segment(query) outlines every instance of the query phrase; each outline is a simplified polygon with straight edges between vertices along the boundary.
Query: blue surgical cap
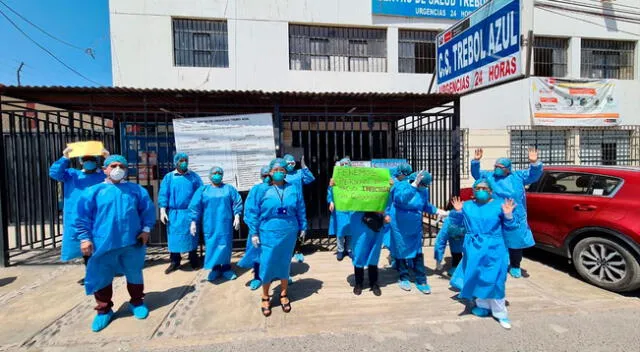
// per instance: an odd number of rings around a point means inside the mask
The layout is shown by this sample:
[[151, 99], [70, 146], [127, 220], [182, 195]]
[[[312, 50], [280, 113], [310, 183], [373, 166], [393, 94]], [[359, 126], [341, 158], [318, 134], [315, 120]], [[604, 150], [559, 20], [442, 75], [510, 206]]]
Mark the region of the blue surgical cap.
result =
[[293, 156], [289, 154], [285, 154], [283, 158], [287, 163], [293, 161], [295, 162], [295, 160], [294, 156]]
[[417, 173], [415, 172], [413, 173], [412, 173], [408, 176], [407, 177], [407, 181], [411, 183], [415, 181], [417, 177]]
[[106, 167], [108, 167], [111, 163], [116, 162], [123, 164], [126, 167], [128, 167], [128, 163], [126, 159], [121, 155], [116, 154], [112, 154], [105, 160], [104, 165]]
[[182, 152], [178, 153], [176, 153], [173, 159], [174, 164], [176, 167], [180, 159], [185, 159], [188, 161], [189, 158], [187, 154]]
[[510, 159], [508, 158], [503, 157], [498, 159], [497, 158], [496, 164], [498, 164], [503, 165], [503, 166], [511, 171], [512, 163]]
[[214, 173], [219, 172], [220, 172], [223, 176], [224, 172], [222, 168], [218, 166], [215, 166], [211, 168], [209, 172], [209, 177], [211, 177]]
[[268, 175], [270, 172], [270, 168], [267, 164], [267, 166], [263, 166], [260, 171], [261, 175], [261, 176], [266, 175]]
[[493, 189], [492, 188], [489, 181], [487, 179], [483, 178], [476, 180], [473, 185], [473, 189], [475, 189], [478, 185], [482, 185], [482, 184], [486, 185], [489, 189]]
[[350, 158], [346, 157], [342, 159], [338, 162], [342, 165], [346, 165], [350, 166], [351, 165], [351, 161]]
[[398, 168], [400, 173], [405, 175], [406, 176], [410, 175], [413, 171], [412, 167], [408, 163], [404, 163], [398, 166]]
[[287, 164], [286, 160], [282, 158], [277, 158], [272, 160], [269, 166], [270, 171], [271, 170], [275, 167], [277, 166], [280, 167], [285, 168]]
[[433, 179], [432, 175], [428, 172], [426, 171], [422, 171], [423, 177], [421, 181], [421, 185], [425, 186], [429, 186], [431, 184]]

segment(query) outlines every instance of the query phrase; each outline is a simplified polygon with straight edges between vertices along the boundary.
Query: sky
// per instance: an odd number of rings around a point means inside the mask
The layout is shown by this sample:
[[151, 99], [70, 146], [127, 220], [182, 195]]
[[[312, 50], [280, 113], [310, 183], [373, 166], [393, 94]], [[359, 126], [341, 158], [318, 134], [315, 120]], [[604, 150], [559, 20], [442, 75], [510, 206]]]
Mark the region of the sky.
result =
[[[0, 84], [9, 85], [18, 85], [16, 72], [21, 63], [25, 62], [21, 72], [21, 84], [35, 86], [112, 86], [108, 0], [0, 0]], [[17, 30], [7, 19], [5, 15], [36, 42], [56, 56], [64, 63], [80, 74], [75, 73], [63, 65]], [[43, 30], [47, 35], [21, 18], [9, 9], [10, 8]]]

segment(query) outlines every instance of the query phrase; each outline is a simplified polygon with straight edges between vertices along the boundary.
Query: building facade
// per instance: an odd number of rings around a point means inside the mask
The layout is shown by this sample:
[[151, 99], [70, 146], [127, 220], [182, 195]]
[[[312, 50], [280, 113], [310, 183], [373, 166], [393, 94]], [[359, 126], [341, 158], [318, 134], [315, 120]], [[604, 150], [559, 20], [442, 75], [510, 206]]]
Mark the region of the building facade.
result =
[[[464, 13], [439, 13], [439, 8], [451, 3], [467, 9], [481, 6], [485, 1], [450, 1], [418, 0], [414, 2], [417, 9], [414, 13], [388, 12], [382, 15], [377, 7], [413, 1], [357, 0], [144, 0], [138, 1], [110, 0], [111, 41], [114, 85], [119, 87], [317, 92], [434, 92], [433, 75], [436, 64], [436, 34], [456, 22]], [[461, 100], [461, 126], [465, 132], [463, 151], [467, 163], [474, 148], [485, 148], [485, 167], [490, 168], [495, 157], [509, 155], [518, 166], [526, 166], [526, 147], [537, 145], [545, 162], [555, 164], [570, 163], [640, 165], [640, 56], [637, 49], [640, 36], [640, 2], [636, 0], [599, 1], [589, 0], [555, 1], [536, 1], [533, 23], [532, 76], [578, 79], [610, 79], [615, 81], [621, 124], [611, 127], [541, 127], [533, 125], [530, 105], [531, 77], [466, 95]]]

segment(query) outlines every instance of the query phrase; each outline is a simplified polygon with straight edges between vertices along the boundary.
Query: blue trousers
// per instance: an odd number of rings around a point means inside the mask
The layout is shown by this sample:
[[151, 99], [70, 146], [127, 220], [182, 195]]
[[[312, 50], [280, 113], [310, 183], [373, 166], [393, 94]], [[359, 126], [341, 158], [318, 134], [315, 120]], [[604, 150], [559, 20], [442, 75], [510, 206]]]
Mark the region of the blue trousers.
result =
[[409, 281], [410, 279], [410, 270], [415, 274], [415, 283], [418, 285], [423, 285], [427, 283], [426, 274], [426, 269], [424, 265], [424, 255], [420, 252], [416, 257], [408, 259], [396, 259], [396, 263], [398, 268], [399, 275], [399, 279], [402, 281], [406, 280]]

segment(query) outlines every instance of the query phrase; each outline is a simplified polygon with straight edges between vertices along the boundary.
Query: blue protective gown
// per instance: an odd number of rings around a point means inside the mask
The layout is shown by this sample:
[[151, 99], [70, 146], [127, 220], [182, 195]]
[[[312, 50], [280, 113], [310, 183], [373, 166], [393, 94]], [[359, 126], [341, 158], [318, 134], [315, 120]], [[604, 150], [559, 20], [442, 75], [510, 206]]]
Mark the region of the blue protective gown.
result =
[[381, 247], [384, 231], [384, 230], [390, 226], [386, 225], [377, 233], [373, 231], [363, 223], [362, 218], [365, 214], [362, 212], [351, 212], [350, 228], [352, 235], [351, 245], [353, 256], [352, 262], [355, 267], [362, 268], [369, 266], [377, 266], [379, 261], [381, 251]]
[[[351, 236], [350, 223], [352, 212], [339, 211], [334, 209], [330, 216], [328, 235], [340, 237]], [[327, 193], [327, 204], [334, 202], [332, 187], [329, 187]]]
[[299, 188], [299, 191], [302, 192], [303, 186], [311, 183], [316, 180], [314, 176], [308, 168], [303, 168], [301, 169], [295, 170], [292, 172], [287, 174], [285, 179], [287, 183], [294, 185]]
[[190, 225], [191, 219], [189, 211], [189, 205], [195, 192], [203, 185], [201, 178], [194, 172], [188, 171], [184, 174], [180, 174], [177, 170], [166, 174], [161, 183], [158, 195], [158, 204], [160, 208], [166, 208], [169, 220], [167, 226], [168, 250], [172, 253], [182, 253], [191, 251], [196, 249], [198, 245], [198, 237], [190, 234]]
[[228, 184], [223, 184], [219, 187], [210, 184], [200, 187], [194, 194], [189, 206], [190, 216], [190, 220], [198, 223], [202, 222], [205, 244], [205, 252], [204, 269], [210, 269], [219, 265], [226, 265], [230, 264], [233, 245], [233, 224], [234, 216], [242, 213], [243, 208], [241, 196], [233, 186]]
[[446, 247], [448, 242], [451, 253], [463, 253], [463, 247], [466, 230], [464, 226], [452, 225], [450, 219], [446, 218], [436, 238], [434, 249], [434, 258], [438, 264], [443, 260]]
[[509, 261], [508, 251], [503, 238], [504, 230], [512, 230], [518, 228], [518, 223], [516, 219], [508, 219], [504, 217], [502, 210], [502, 200], [494, 200], [484, 204], [468, 201], [463, 204], [462, 212], [452, 211], [449, 217], [452, 225], [464, 225], [467, 230], [464, 241], [462, 261], [457, 267], [450, 284], [460, 290], [459, 297], [467, 299], [479, 298], [484, 299], [501, 299], [505, 297], [505, 286]]
[[49, 176], [56, 181], [63, 183], [64, 198], [63, 221], [63, 230], [61, 256], [61, 260], [66, 261], [81, 257], [80, 242], [77, 238], [75, 223], [77, 216], [77, 204], [83, 193], [89, 187], [100, 183], [105, 180], [105, 175], [101, 169], [97, 169], [95, 173], [86, 173], [81, 170], [70, 168], [71, 160], [65, 157], [62, 157], [50, 166]]
[[87, 265], [85, 284], [86, 293], [90, 294], [109, 285], [117, 271], [123, 271], [129, 283], [142, 284], [142, 271], [147, 246], [142, 246], [137, 239], [140, 233], [151, 231], [156, 221], [156, 212], [155, 207], [147, 191], [141, 186], [135, 183], [123, 182], [115, 185], [108, 180], [87, 189], [78, 204], [78, 216], [75, 223], [79, 240], [89, 240], [93, 243], [94, 251]]
[[435, 214], [438, 210], [435, 206], [429, 203], [429, 191], [425, 188], [416, 188], [407, 182], [401, 182], [395, 189], [390, 198], [390, 203], [388, 206], [388, 213], [391, 218], [391, 250], [394, 258], [399, 259], [408, 259], [415, 258], [422, 250], [423, 226], [423, 213]]
[[[391, 226], [385, 226], [383, 229], [383, 243], [382, 243], [384, 247], [388, 248], [391, 253], [391, 256], [394, 257], [394, 254], [391, 247]], [[395, 190], [400, 183], [406, 183], [406, 178], [402, 181], [398, 180], [395, 176], [392, 176], [394, 183], [390, 190], [389, 199], [387, 206], [387, 214], [390, 210], [391, 201], [393, 198]]]
[[249, 236], [258, 235], [260, 239], [260, 277], [265, 284], [277, 279], [289, 279], [290, 265], [298, 233], [306, 229], [307, 223], [303, 197], [295, 185], [286, 183], [282, 186], [269, 186], [258, 189], [252, 202], [246, 204], [245, 214], [250, 213], [251, 220], [247, 224], [249, 228]]
[[517, 205], [513, 214], [519, 224], [519, 228], [505, 232], [505, 239], [507, 248], [518, 249], [532, 247], [535, 243], [532, 232], [527, 221], [526, 195], [525, 186], [538, 181], [543, 173], [543, 166], [541, 162], [534, 163], [526, 170], [519, 170], [511, 172], [507, 177], [496, 177], [492, 171], [484, 171], [480, 170], [480, 161], [474, 159], [471, 163], [471, 172], [473, 177], [477, 180], [481, 178], [487, 179], [493, 192], [492, 197], [501, 202], [505, 199], [513, 199]]
[[[250, 230], [253, 224], [254, 228], [256, 225], [258, 214], [250, 210], [250, 205], [254, 205], [257, 194], [264, 194], [269, 185], [261, 182], [253, 186], [248, 193], [245, 203], [243, 220]], [[240, 267], [249, 269], [254, 267], [254, 264], [259, 263], [260, 255], [260, 247], [257, 248], [253, 246], [251, 238], [251, 233], [247, 237], [245, 252], [242, 258], [237, 264]]]

